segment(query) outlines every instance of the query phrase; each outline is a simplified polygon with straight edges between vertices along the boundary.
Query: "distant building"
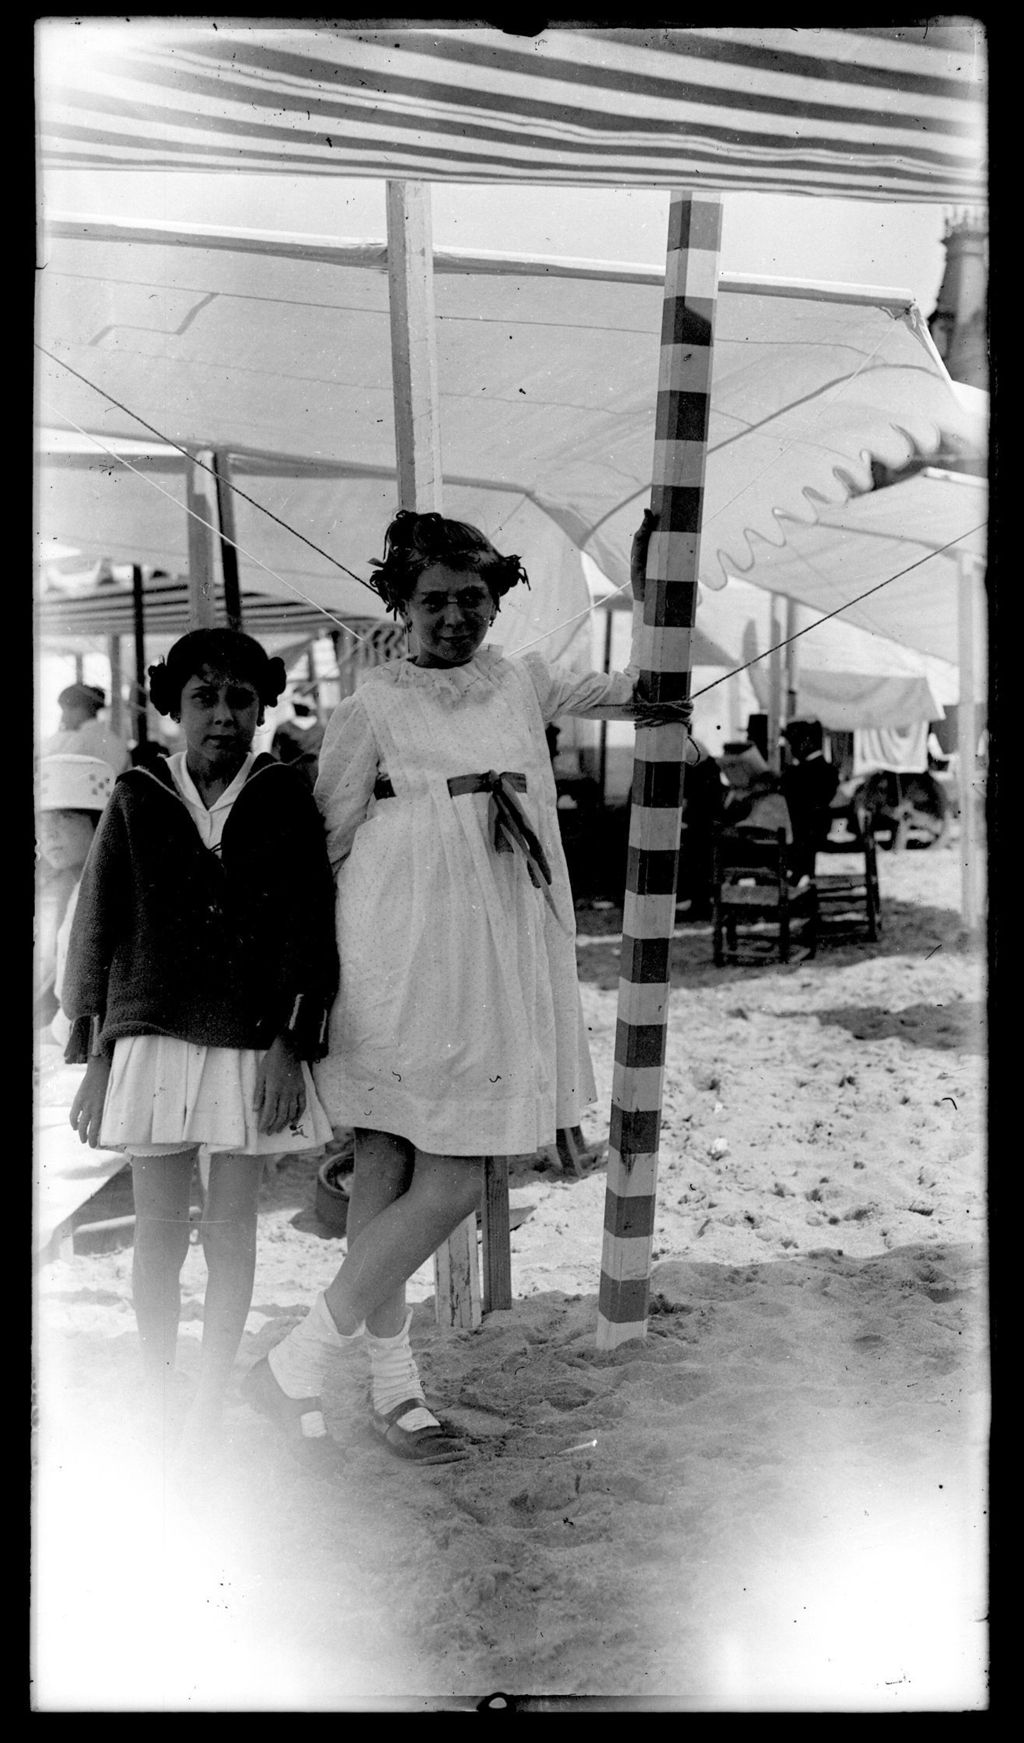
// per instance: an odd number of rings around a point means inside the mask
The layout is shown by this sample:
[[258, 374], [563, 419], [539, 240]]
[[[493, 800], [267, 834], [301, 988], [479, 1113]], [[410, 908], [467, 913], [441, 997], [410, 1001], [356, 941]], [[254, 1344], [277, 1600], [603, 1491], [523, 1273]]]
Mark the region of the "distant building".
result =
[[988, 333], [988, 219], [981, 212], [965, 211], [948, 218], [943, 241], [947, 259], [936, 305], [928, 323], [933, 341], [952, 379], [988, 391], [989, 381]]
[[[947, 255], [936, 306], [927, 323], [936, 348], [952, 379], [968, 386], [989, 391], [988, 316], [988, 225], [983, 213], [965, 210], [947, 218], [943, 244]], [[898, 483], [928, 466], [982, 476], [987, 472], [987, 457], [971, 451], [963, 441], [946, 433], [938, 454], [914, 454], [905, 465], [893, 469], [878, 459], [872, 461], [872, 488], [879, 489]]]

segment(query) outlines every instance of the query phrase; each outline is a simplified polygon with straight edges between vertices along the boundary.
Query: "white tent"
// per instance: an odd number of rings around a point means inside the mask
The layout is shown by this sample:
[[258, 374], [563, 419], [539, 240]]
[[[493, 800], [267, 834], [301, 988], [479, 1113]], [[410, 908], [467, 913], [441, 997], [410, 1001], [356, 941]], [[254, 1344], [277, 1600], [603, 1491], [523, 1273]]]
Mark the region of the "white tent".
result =
[[[188, 565], [187, 454], [216, 451], [236, 488], [234, 514], [242, 582], [263, 592], [296, 593], [345, 617], [374, 607], [361, 585], [395, 503], [395, 442], [385, 246], [328, 246], [296, 238], [53, 220], [48, 226], [37, 330], [38, 533], [98, 556], [183, 572]], [[663, 279], [661, 271], [605, 264], [471, 255], [448, 249], [434, 256], [440, 420], [447, 512], [481, 523], [501, 544], [524, 553], [536, 579], [587, 605], [577, 554], [584, 551], [616, 585], [628, 581], [628, 544], [649, 490]], [[897, 468], [913, 457], [985, 452], [986, 423], [955, 394], [912, 297], [901, 292], [725, 278], [719, 294], [701, 579], [714, 589], [779, 540], [780, 516], [810, 522], [871, 487], [871, 457]], [[888, 634], [883, 593], [869, 627]]]

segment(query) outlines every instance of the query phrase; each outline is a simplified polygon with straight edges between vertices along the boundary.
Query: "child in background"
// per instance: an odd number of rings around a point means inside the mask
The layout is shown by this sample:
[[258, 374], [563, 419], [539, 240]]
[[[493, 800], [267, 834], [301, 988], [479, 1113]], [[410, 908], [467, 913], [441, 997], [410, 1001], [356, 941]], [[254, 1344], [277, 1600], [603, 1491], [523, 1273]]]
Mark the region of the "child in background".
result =
[[186, 748], [152, 766], [129, 768], [118, 777], [84, 872], [69, 944], [61, 1001], [73, 1027], [65, 1058], [88, 1065], [69, 1116], [83, 1143], [124, 1150], [131, 1157], [136, 1217], [132, 1283], [147, 1391], [163, 1428], [175, 1362], [182, 1267], [189, 1247], [190, 1183], [201, 1145], [210, 1155], [201, 1239], [208, 1270], [199, 1385], [185, 1429], [184, 1450], [202, 1449], [216, 1435], [226, 1389], [251, 1302], [255, 1262], [257, 1206], [263, 1154], [320, 1147], [332, 1137], [313, 1085], [308, 1063], [321, 1055], [337, 979], [333, 885], [321, 821], [306, 784], [294, 770], [252, 749], [255, 730], [285, 684], [284, 664], [243, 633], [220, 628], [191, 631], [149, 673], [153, 708], [180, 723]]
[[99, 819], [113, 786], [114, 771], [106, 761], [87, 755], [67, 754], [42, 757], [38, 767], [37, 832], [39, 863], [37, 885], [37, 926], [34, 1013], [34, 1027], [41, 1028], [57, 1020], [60, 992], [60, 972], [79, 881]]

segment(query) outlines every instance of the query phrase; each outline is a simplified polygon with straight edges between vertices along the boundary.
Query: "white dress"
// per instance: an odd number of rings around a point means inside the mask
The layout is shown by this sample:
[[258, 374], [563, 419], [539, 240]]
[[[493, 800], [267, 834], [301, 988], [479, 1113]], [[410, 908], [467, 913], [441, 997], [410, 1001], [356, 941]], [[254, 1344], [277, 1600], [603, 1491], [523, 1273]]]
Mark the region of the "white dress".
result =
[[[576, 974], [574, 908], [560, 836], [545, 724], [563, 713], [626, 718], [634, 689], [631, 672], [582, 675], [554, 667], [535, 654], [506, 660], [497, 649], [484, 648], [465, 666], [434, 669], [399, 660], [376, 668], [331, 717], [322, 748], [315, 796], [326, 820], [330, 860], [337, 869], [337, 918], [341, 980], [330, 1026], [328, 1056], [313, 1067], [318, 1090], [333, 1124], [372, 1128], [404, 1137], [425, 1152], [450, 1155], [527, 1154], [555, 1139], [556, 1129], [576, 1125], [595, 1091]], [[519, 851], [496, 852], [488, 828], [488, 793], [449, 793], [448, 778], [491, 771], [526, 775], [518, 802], [543, 846], [552, 874], [549, 904]], [[390, 779], [396, 796], [373, 799], [378, 773]]]

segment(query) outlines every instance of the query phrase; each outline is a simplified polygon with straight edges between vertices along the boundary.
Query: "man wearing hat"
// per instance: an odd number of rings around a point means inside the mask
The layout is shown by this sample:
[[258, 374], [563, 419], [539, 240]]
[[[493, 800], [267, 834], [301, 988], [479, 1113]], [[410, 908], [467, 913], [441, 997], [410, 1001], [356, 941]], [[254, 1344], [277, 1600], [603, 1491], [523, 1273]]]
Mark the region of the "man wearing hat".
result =
[[727, 826], [773, 831], [783, 828], [787, 846], [792, 842], [793, 835], [791, 818], [787, 804], [780, 790], [780, 779], [773, 774], [757, 747], [749, 741], [736, 741], [725, 744], [719, 761], [728, 789], [725, 797], [724, 820]]
[[123, 741], [98, 719], [99, 712], [105, 705], [106, 697], [102, 688], [75, 682], [60, 693], [58, 703], [61, 709], [61, 725], [58, 731], [45, 740], [41, 748], [45, 756], [64, 753], [100, 758], [109, 763], [115, 776], [130, 765], [130, 753]]
[[52, 1023], [59, 1009], [61, 971], [81, 873], [100, 816], [114, 785], [114, 771], [105, 759], [81, 754], [60, 754], [41, 757], [38, 770], [37, 829], [39, 868], [37, 895], [37, 947], [34, 1010], [35, 1026]]

